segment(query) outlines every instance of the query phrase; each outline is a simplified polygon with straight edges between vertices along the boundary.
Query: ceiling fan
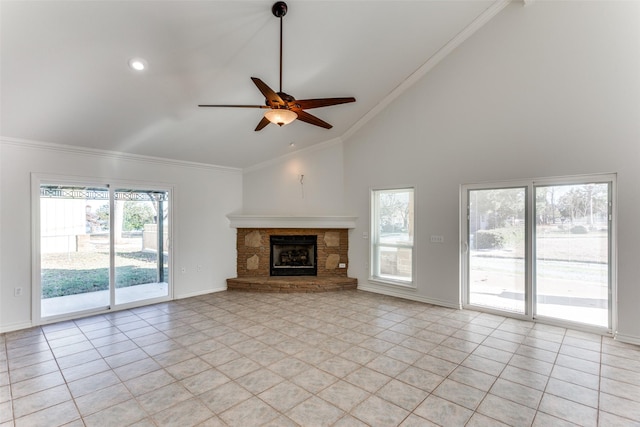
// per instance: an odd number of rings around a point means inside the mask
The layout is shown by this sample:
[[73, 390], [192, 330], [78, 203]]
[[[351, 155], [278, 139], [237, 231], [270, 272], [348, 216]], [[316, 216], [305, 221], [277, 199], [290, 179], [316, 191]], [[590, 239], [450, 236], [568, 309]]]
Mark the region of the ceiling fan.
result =
[[282, 126], [288, 124], [297, 119], [307, 123], [328, 129], [332, 128], [332, 125], [308, 113], [304, 110], [341, 104], [355, 102], [355, 97], [328, 98], [297, 100], [292, 96], [282, 91], [282, 60], [283, 56], [282, 51], [283, 18], [287, 12], [287, 7], [286, 3], [282, 1], [278, 1], [272, 7], [272, 12], [274, 16], [280, 19], [280, 71], [279, 90], [277, 93], [261, 80], [256, 77], [250, 77], [265, 98], [265, 105], [197, 105], [200, 107], [218, 107], [251, 108], [268, 109], [254, 131], [259, 131], [270, 123], [272, 123]]

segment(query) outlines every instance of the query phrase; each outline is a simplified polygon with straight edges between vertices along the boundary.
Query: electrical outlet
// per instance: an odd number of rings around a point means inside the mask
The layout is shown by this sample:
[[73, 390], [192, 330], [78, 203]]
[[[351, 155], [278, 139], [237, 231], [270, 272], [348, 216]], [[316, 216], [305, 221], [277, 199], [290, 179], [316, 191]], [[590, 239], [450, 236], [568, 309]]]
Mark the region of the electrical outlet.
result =
[[199, 272], [203, 271], [202, 270], [202, 266], [201, 265], [197, 265], [196, 267], [196, 271]]
[[21, 287], [18, 287], [14, 288], [14, 295], [15, 297], [19, 297], [23, 295], [23, 288]]
[[444, 242], [444, 238], [443, 236], [431, 235], [430, 238], [430, 242], [433, 243], [442, 243]]
[[364, 239], [368, 239], [369, 235], [368, 236], [368, 232], [363, 232], [362, 234], [362, 238]]
[[346, 268], [346, 263], [339, 263], [338, 267], [341, 268]]

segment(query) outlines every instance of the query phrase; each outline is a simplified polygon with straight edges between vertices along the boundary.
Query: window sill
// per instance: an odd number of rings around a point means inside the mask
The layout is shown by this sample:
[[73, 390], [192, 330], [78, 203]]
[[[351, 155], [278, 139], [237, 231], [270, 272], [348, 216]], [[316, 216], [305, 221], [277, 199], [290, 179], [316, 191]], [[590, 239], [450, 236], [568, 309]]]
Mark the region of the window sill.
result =
[[377, 277], [369, 277], [368, 280], [370, 283], [407, 289], [416, 290], [417, 286], [413, 281], [411, 282], [398, 281], [394, 280]]

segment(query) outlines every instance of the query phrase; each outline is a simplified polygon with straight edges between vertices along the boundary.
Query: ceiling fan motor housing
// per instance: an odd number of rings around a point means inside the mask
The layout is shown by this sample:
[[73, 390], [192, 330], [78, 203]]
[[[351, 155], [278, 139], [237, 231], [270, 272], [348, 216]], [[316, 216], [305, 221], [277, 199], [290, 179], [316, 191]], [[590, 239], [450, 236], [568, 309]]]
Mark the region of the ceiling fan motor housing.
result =
[[280, 18], [284, 17], [286, 14], [288, 9], [286, 3], [281, 1], [277, 1], [272, 7], [272, 12], [275, 17]]

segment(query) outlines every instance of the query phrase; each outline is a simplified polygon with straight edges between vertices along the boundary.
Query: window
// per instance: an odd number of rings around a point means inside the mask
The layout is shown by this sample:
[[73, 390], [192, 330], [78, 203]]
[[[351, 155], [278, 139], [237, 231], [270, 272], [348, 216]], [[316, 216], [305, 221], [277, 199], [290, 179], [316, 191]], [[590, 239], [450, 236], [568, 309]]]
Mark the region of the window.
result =
[[413, 248], [414, 232], [414, 188], [401, 188], [396, 189], [372, 190], [371, 268], [371, 279], [401, 285], [412, 286], [414, 274], [414, 252]]

